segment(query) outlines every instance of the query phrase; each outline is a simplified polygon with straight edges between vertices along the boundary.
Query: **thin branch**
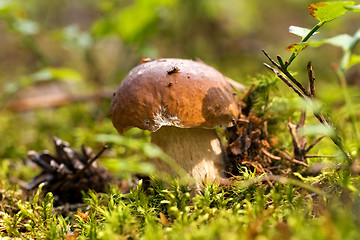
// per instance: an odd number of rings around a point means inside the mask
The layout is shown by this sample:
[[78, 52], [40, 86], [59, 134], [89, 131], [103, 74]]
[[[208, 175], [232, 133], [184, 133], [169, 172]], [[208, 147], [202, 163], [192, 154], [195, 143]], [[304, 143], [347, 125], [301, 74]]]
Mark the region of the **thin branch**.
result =
[[240, 101], [244, 101], [249, 96], [253, 89], [255, 85], [253, 82], [250, 87], [248, 89], [242, 96], [240, 100]]
[[[263, 52], [273, 65], [277, 67], [282, 73], [286, 75], [286, 76], [283, 75], [278, 71], [272, 67], [265, 63], [264, 64], [264, 65], [275, 73], [276, 73], [279, 78], [286, 84], [291, 88], [302, 98], [306, 100], [311, 100], [312, 96], [286, 69], [281, 68], [281, 66], [277, 63], [263, 50]], [[351, 166], [353, 162], [353, 160], [349, 152], [346, 148], [340, 136], [333, 123], [320, 112], [317, 112], [313, 111], [314, 116], [318, 119], [319, 122], [328, 127], [334, 131], [334, 135], [330, 136], [332, 140], [339, 148], [344, 154], [346, 156], [348, 163], [349, 166]], [[287, 77], [292, 81], [290, 82], [286, 77]], [[294, 84], [298, 87], [296, 87], [291, 83], [293, 82]]]
[[265, 148], [261, 148], [261, 151], [267, 156], [271, 159], [277, 160], [281, 160], [281, 157], [276, 156], [267, 151]]
[[102, 149], [92, 158], [88, 160], [84, 167], [74, 175], [71, 175], [71, 178], [75, 178], [83, 173], [84, 173], [84, 171], [92, 165], [92, 163], [96, 161], [103, 153], [107, 148], [108, 150], [108, 146], [107, 145], [103, 145]]
[[[314, 26], [302, 40], [301, 42], [303, 43], [308, 41], [309, 38], [314, 35], [314, 33], [326, 22], [320, 22]], [[289, 66], [296, 57], [299, 54], [297, 53], [292, 53], [292, 54], [286, 63], [286, 68], [289, 67]]]
[[339, 156], [337, 155], [306, 155], [305, 158], [321, 158], [319, 157], [324, 158], [335, 158]]
[[281, 57], [280, 57], [278, 54], [277, 59], [281, 67], [281, 69], [286, 69], [286, 66], [283, 61]]
[[282, 151], [278, 149], [275, 149], [275, 151], [279, 153], [285, 160], [289, 160], [293, 159], [293, 158], [289, 152]]
[[326, 118], [323, 114], [314, 112], [314, 115], [320, 122], [334, 131], [334, 135], [329, 137], [332, 139], [332, 140], [340, 149], [345, 155], [347, 157], [348, 165], [351, 166], [353, 162], [353, 160], [350, 154], [346, 148], [339, 133], [338, 132], [335, 127], [330, 120]]
[[297, 128], [301, 128], [304, 127], [306, 118], [306, 112], [303, 110], [302, 109], [299, 121], [296, 125], [297, 125]]
[[312, 98], [316, 98], [315, 86], [314, 81], [315, 83], [315, 78], [312, 66], [310, 60], [307, 65], [308, 76], [309, 82], [310, 93]]
[[[270, 61], [273, 65], [277, 67], [281, 72], [285, 74], [286, 77], [290, 79], [290, 81], [296, 85], [305, 95], [309, 97], [310, 95], [308, 91], [303, 87], [301, 83], [296, 80], [288, 71], [286, 66], [282, 63], [282, 61], [281, 57], [278, 56], [277, 58], [281, 60], [281, 65], [280, 65], [276, 62], [263, 50], [262, 50], [265, 55]], [[282, 66], [283, 65], [285, 66]]]
[[286, 84], [296, 92], [294, 93], [297, 93], [301, 98], [306, 99], [307, 99], [307, 96], [302, 93], [298, 88], [294, 86], [294, 84], [290, 81], [283, 75], [277, 70], [269, 65], [265, 63], [263, 64], [272, 71]]
[[287, 70], [288, 69], [281, 69], [282, 72], [297, 86], [306, 96], [310, 97], [310, 95], [309, 91], [304, 88], [301, 83], [296, 80]]
[[[49, 108], [56, 107], [77, 102], [83, 102], [94, 101], [102, 99], [109, 99], [113, 94], [113, 90], [109, 90], [101, 90], [88, 95], [72, 95], [66, 92], [56, 92], [52, 94], [40, 94], [27, 97], [20, 97], [17, 99], [10, 100], [5, 103], [2, 107], [0, 102], [0, 110], [5, 109], [12, 111], [18, 112], [36, 109], [41, 108]], [[41, 91], [42, 89], [37, 90]]]
[[297, 159], [294, 158], [290, 160], [292, 162], [297, 164], [302, 165], [306, 167], [308, 167], [308, 164], [305, 163]]
[[280, 70], [282, 69], [281, 66], [270, 57], [265, 50], [262, 50], [262, 51], [267, 58], [268, 58], [270, 62]]
[[318, 143], [326, 136], [324, 135], [318, 138], [313, 142], [310, 144], [306, 150], [306, 154], [308, 152]]

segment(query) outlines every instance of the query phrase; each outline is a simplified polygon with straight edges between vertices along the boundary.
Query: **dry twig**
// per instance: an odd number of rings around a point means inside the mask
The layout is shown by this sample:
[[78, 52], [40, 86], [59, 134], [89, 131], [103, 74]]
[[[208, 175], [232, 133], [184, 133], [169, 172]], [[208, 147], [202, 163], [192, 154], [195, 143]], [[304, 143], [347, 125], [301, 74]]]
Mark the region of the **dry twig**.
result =
[[[310, 61], [307, 66], [309, 82], [310, 92], [305, 89], [300, 82], [295, 79], [287, 70], [288, 64], [284, 65], [280, 57], [277, 57], [280, 64], [279, 64], [274, 60], [263, 50], [263, 52], [272, 64], [282, 72], [280, 72], [274, 68], [265, 63], [263, 64], [268, 68], [274, 72], [283, 82], [293, 89], [295, 93], [299, 95], [301, 98], [306, 100], [312, 103], [316, 96], [314, 83], [315, 79], [313, 70]], [[353, 161], [353, 160], [349, 152], [346, 148], [339, 134], [334, 125], [329, 118], [326, 118], [321, 112], [321, 110], [313, 110], [313, 115], [317, 118], [319, 122], [330, 129], [332, 129], [334, 133], [330, 137], [332, 140], [339, 148], [344, 154], [346, 157], [350, 167]]]

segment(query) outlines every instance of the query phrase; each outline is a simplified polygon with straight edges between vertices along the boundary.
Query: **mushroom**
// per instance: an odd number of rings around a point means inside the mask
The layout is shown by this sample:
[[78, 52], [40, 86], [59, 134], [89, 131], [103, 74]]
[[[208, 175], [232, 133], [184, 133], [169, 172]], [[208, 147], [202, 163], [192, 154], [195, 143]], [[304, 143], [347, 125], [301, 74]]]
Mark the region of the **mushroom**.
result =
[[[233, 125], [239, 114], [238, 106], [234, 92], [224, 76], [212, 67], [196, 61], [179, 59], [160, 59], [144, 63], [132, 69], [121, 83], [120, 87], [114, 95], [111, 105], [111, 115], [113, 124], [120, 134], [132, 127], [137, 127], [141, 129], [151, 131], [151, 142], [157, 145], [193, 178], [198, 186], [205, 182], [209, 183], [225, 178], [226, 157], [215, 129], [217, 126], [228, 127]], [[158, 171], [176, 174], [170, 165], [160, 160], [153, 160]]]

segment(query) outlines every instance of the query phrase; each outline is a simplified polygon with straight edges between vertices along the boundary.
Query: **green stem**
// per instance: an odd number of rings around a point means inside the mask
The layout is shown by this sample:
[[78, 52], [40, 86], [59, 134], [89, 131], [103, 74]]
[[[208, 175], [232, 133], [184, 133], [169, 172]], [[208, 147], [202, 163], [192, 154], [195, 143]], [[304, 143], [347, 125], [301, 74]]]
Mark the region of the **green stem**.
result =
[[43, 52], [38, 43], [32, 36], [23, 36], [21, 40], [23, 45], [41, 62], [42, 66], [44, 66], [46, 67], [51, 65], [52, 63], [49, 57]]
[[[309, 32], [301, 41], [301, 43], [307, 42], [310, 37], [326, 22], [320, 22], [314, 26]], [[299, 54], [297, 53], [293, 53], [288, 60], [286, 64], [286, 67], [288, 67], [296, 57]]]
[[349, 46], [345, 51], [340, 63], [339, 69], [336, 72], [344, 98], [346, 106], [349, 112], [349, 116], [352, 127], [353, 133], [354, 138], [358, 140], [358, 133], [356, 123], [357, 122], [356, 117], [356, 112], [347, 88], [346, 78], [345, 77], [345, 73], [351, 57], [352, 52], [355, 46], [358, 42], [360, 37], [360, 30], [359, 30], [354, 34], [353, 39]]
[[347, 108], [348, 111], [351, 124], [352, 125], [353, 135], [355, 139], [359, 139], [358, 138], [356, 123], [356, 116], [354, 107], [350, 96], [347, 88], [347, 85], [344, 72], [343, 72], [339, 69], [336, 73], [338, 77], [339, 81], [343, 96], [344, 96], [345, 104]]
[[335, 133], [330, 135], [331, 140], [336, 144], [343, 153], [345, 155], [348, 165], [347, 163], [347, 167], [351, 167], [353, 163], [353, 160], [349, 152], [343, 142], [339, 132], [338, 132], [336, 128], [329, 118], [324, 116], [321, 112], [319, 113], [317, 113], [313, 111], [314, 116], [318, 119], [320, 123], [321, 123], [325, 126], [333, 130], [333, 131]]
[[359, 42], [360, 38], [360, 29], [353, 35], [352, 40], [348, 48], [349, 49], [346, 49], [344, 54], [341, 60], [340, 66], [340, 70], [343, 72], [345, 72], [348, 64], [349, 63], [352, 52], [358, 42]]

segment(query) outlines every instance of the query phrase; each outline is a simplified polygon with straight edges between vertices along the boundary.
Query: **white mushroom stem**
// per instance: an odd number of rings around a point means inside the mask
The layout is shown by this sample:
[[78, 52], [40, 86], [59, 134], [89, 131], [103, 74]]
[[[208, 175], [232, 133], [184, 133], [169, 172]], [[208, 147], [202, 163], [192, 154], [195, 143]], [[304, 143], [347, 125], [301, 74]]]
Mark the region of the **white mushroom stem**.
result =
[[[166, 127], [162, 126], [158, 131], [152, 133], [152, 142], [157, 145], [168, 155], [182, 168], [187, 172], [187, 174], [195, 180], [197, 186], [201, 185], [204, 182], [211, 183], [224, 177], [225, 173], [226, 158], [222, 148], [220, 140], [215, 130], [213, 129], [189, 128]], [[162, 161], [157, 159], [154, 163], [157, 170], [175, 175], [173, 167]]]

